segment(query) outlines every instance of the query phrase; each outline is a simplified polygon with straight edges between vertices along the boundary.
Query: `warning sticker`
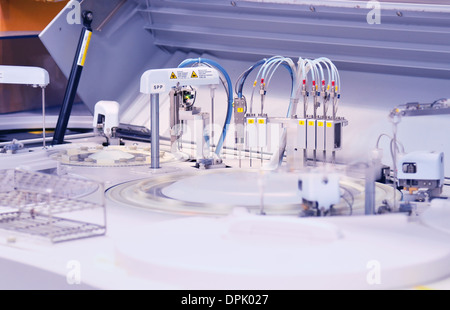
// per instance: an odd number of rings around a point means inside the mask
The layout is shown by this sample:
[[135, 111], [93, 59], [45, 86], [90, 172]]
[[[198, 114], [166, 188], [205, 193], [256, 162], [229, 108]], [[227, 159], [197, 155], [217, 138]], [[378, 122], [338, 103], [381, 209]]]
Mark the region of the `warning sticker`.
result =
[[198, 77], [201, 78], [207, 78], [212, 76], [213, 74], [212, 70], [208, 69], [200, 69], [199, 67], [198, 72]]
[[82, 45], [78, 59], [77, 64], [79, 66], [84, 66], [86, 58], [86, 56], [89, 46], [92, 34], [92, 32], [90, 31], [86, 31], [83, 38]]
[[209, 69], [195, 68], [179, 68], [175, 69], [169, 69], [166, 74], [167, 74], [168, 79], [172, 80], [172, 82], [178, 82], [182, 83], [189, 80], [194, 81], [194, 80], [199, 82], [200, 80], [205, 79], [214, 78], [214, 71], [208, 68]]

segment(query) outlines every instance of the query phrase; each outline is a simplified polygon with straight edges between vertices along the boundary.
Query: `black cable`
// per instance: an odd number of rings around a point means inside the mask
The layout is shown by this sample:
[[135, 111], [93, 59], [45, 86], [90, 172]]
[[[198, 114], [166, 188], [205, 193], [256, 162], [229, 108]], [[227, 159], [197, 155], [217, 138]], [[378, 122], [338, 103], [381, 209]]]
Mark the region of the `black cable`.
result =
[[[352, 192], [351, 194], [351, 191], [344, 187], [339, 187], [344, 190], [349, 194], [352, 199], [352, 206], [354, 203], [354, 196]], [[345, 195], [340, 196], [342, 197]]]
[[350, 211], [349, 216], [351, 216], [353, 211], [353, 207], [352, 209], [353, 204], [352, 204], [343, 196], [340, 197], [343, 198], [347, 203], [349, 207]]
[[436, 100], [429, 106], [433, 107], [433, 106], [441, 101], [444, 101], [448, 99], [446, 98], [441, 98]]
[[345, 195], [341, 195], [341, 198], [345, 200], [349, 206], [350, 210], [349, 216], [350, 215], [352, 215], [353, 210], [352, 206], [353, 208], [354, 200], [354, 196], [352, 192], [351, 194], [351, 191], [344, 187], [339, 187], [348, 193], [352, 200], [351, 203], [345, 198]]

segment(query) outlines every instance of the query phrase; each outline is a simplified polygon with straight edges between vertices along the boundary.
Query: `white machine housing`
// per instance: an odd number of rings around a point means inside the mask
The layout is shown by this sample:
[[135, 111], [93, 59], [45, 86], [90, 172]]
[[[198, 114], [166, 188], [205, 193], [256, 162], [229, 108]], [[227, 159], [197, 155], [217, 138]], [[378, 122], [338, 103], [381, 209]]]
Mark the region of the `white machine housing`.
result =
[[202, 85], [216, 85], [220, 83], [218, 73], [215, 69], [207, 67], [196, 67], [194, 68], [182, 68], [160, 69], [148, 70], [142, 74], [140, 82], [140, 92], [146, 94], [152, 94], [163, 93], [178, 85], [189, 85], [193, 86]]
[[444, 183], [444, 156], [443, 152], [416, 151], [404, 155], [400, 155], [397, 164], [398, 169], [397, 176], [399, 182], [399, 186], [433, 189], [442, 187]]
[[314, 172], [306, 174], [299, 179], [298, 187], [304, 202], [310, 205], [316, 205], [319, 210], [323, 209], [328, 210], [335, 204], [339, 203], [340, 199], [339, 175], [335, 173]]
[[10, 84], [29, 85], [43, 87], [47, 86], [49, 83], [49, 74], [45, 69], [37, 67], [25, 66], [8, 66], [0, 65], [0, 84]]
[[[101, 130], [106, 136], [111, 137], [113, 130], [119, 126], [119, 103], [115, 101], [100, 101], [95, 104], [94, 112], [93, 125], [94, 129]], [[104, 116], [104, 121], [99, 125], [99, 117]]]

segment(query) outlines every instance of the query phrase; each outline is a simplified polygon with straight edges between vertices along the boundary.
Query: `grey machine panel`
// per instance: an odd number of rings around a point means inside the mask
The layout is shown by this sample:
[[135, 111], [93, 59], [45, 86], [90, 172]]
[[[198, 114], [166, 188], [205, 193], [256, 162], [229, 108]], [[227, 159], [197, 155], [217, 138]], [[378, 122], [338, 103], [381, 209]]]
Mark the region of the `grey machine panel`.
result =
[[[86, 0], [81, 2], [81, 11], [88, 10], [94, 12], [93, 34], [88, 51], [84, 68], [78, 89], [78, 94], [92, 113], [95, 105], [99, 100], [112, 100], [119, 101], [123, 110], [139, 93], [139, 81], [141, 74], [152, 67], [151, 63], [166, 63], [172, 55], [165, 53], [156, 53], [159, 49], [153, 42], [153, 37], [151, 33], [144, 30], [146, 19], [141, 17], [140, 13], [142, 6], [138, 1], [116, 0], [100, 0], [90, 1]], [[67, 17], [75, 7], [68, 4], [40, 35], [41, 40], [65, 75], [69, 75], [82, 26], [81, 24], [68, 24]]]
[[[175, 66], [189, 53], [206, 54], [225, 60], [253, 61], [271, 55], [314, 58], [323, 56], [332, 59], [341, 70], [348, 70], [438, 78], [450, 78], [450, 8], [436, 1], [419, 5], [404, 2], [396, 4], [381, 2], [381, 24], [369, 24], [366, 18], [371, 9], [351, 1], [284, 1], [280, 3], [254, 0], [250, 1], [198, 0], [184, 1], [169, 0], [82, 0], [81, 10], [91, 10], [94, 14], [93, 29], [94, 33], [79, 88], [79, 95], [91, 111], [98, 100], [118, 100], [123, 109], [138, 96], [138, 81], [141, 74], [147, 69]], [[69, 73], [81, 26], [67, 23], [67, 16], [73, 8], [67, 6], [40, 35], [42, 41], [67, 77]]]

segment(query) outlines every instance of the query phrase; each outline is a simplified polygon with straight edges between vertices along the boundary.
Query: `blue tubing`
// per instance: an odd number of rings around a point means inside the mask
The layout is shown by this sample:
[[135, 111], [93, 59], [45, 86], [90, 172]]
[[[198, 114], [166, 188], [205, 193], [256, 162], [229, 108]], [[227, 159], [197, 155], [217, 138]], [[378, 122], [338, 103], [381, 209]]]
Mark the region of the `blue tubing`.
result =
[[210, 65], [214, 67], [222, 73], [226, 80], [228, 87], [228, 104], [226, 117], [222, 132], [215, 150], [215, 154], [219, 155], [226, 137], [227, 131], [231, 121], [233, 106], [233, 96], [232, 85], [231, 80], [228, 74], [222, 66], [215, 61], [209, 59], [201, 58], [195, 58], [193, 59], [187, 59], [180, 63], [178, 67], [181, 68], [193, 65], [199, 63], [205, 63]]

